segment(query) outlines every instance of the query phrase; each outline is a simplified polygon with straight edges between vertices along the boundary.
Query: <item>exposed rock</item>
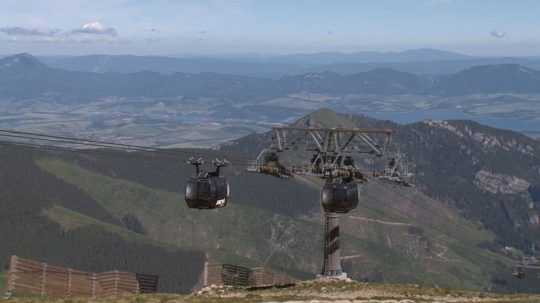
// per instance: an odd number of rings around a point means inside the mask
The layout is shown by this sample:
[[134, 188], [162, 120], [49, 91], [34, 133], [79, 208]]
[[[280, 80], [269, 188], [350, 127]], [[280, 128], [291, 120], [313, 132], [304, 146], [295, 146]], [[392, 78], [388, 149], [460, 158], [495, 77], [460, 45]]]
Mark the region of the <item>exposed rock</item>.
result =
[[427, 120], [423, 122], [431, 127], [444, 129], [452, 133], [461, 138], [470, 138], [481, 145], [485, 149], [499, 148], [504, 150], [518, 152], [527, 155], [534, 155], [536, 151], [534, 147], [515, 138], [508, 139], [503, 136], [497, 136], [478, 131], [473, 131], [466, 124], [465, 126], [455, 125], [448, 121]]
[[491, 172], [484, 170], [480, 170], [475, 176], [474, 184], [482, 190], [495, 194], [516, 194], [524, 192], [528, 190], [530, 186], [529, 182], [523, 179], [513, 176], [502, 174], [491, 173]]
[[425, 120], [424, 123], [432, 127], [435, 127], [445, 129], [453, 133], [462, 138], [465, 136], [463, 132], [456, 127], [451, 124], [447, 121], [431, 120]]
[[540, 215], [537, 213], [531, 213], [529, 216], [529, 224], [534, 225], [540, 225]]
[[475, 132], [472, 136], [473, 139], [479, 143], [485, 148], [500, 148], [506, 151], [515, 151], [527, 155], [534, 155], [535, 151], [534, 147], [528, 144], [522, 143], [514, 138], [510, 140], [505, 140], [504, 138], [500, 138], [496, 136], [486, 134], [479, 132]]
[[497, 137], [478, 132], [477, 132], [472, 135], [472, 137], [476, 142], [480, 143], [483, 147], [488, 148], [499, 147], [503, 147], [503, 145], [499, 139]]

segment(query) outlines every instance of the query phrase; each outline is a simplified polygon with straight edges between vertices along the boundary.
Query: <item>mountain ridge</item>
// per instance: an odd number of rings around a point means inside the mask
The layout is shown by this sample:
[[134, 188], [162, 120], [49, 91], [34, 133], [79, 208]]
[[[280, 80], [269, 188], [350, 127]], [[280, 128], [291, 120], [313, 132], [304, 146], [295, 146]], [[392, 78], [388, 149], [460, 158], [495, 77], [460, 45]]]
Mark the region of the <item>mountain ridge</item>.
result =
[[365, 72], [348, 75], [341, 75], [333, 72], [309, 73], [297, 76], [285, 76], [277, 80], [210, 73], [188, 74], [184, 73], [162, 74], [156, 72], [144, 71], [129, 74], [76, 72], [47, 67], [29, 55], [18, 55], [0, 59], [0, 66], [10, 66], [0, 70], [0, 97], [11, 99], [21, 99], [54, 96], [59, 99], [92, 99], [110, 97], [185, 97], [189, 98], [208, 97], [227, 99], [238, 101], [255, 100], [265, 100], [304, 91], [339, 95], [356, 94], [401, 95], [405, 94], [450, 96], [471, 94], [516, 93], [540, 93], [540, 71], [512, 64], [474, 67], [449, 76], [435, 78], [425, 77], [386, 68], [378, 68]]
[[520, 93], [539, 92], [540, 78], [540, 71], [539, 71], [516, 64], [502, 64], [500, 65], [485, 65], [472, 67], [450, 76], [441, 81], [442, 83], [435, 85], [434, 91], [449, 95], [462, 95], [478, 93]]
[[[321, 72], [328, 70], [344, 74], [352, 74], [366, 71], [380, 67], [388, 67], [400, 71], [423, 75], [440, 75], [456, 73], [466, 68], [479, 65], [493, 64], [516, 63], [540, 70], [540, 59], [536, 57], [483, 57], [465, 56], [430, 58], [422, 55], [414, 61], [398, 60], [390, 58], [377, 62], [365, 58], [360, 62], [349, 59], [350, 55], [335, 53], [328, 53], [329, 59], [316, 61], [313, 54], [300, 55], [301, 60], [313, 63], [309, 64], [289, 60], [285, 57], [275, 56], [249, 55], [205, 57], [195, 56], [182, 56], [176, 57], [121, 55], [56, 56], [38, 57], [44, 62], [52, 67], [76, 71], [97, 72], [105, 73], [110, 72], [131, 73], [143, 70], [150, 70], [162, 73], [168, 73], [183, 72], [188, 73], [211, 72], [277, 79], [287, 75], [296, 75], [311, 72]], [[420, 48], [416, 53], [422, 53]], [[289, 55], [294, 59], [296, 55]], [[337, 56], [337, 60], [332, 58]]]

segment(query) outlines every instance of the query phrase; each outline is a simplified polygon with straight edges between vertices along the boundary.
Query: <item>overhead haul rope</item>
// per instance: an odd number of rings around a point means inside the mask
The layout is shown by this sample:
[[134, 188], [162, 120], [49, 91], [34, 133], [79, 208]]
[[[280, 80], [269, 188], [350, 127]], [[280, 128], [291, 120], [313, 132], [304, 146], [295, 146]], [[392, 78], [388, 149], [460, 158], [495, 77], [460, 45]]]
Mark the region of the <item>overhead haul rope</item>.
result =
[[[37, 133], [4, 129], [0, 129], [0, 137], [10, 138], [15, 140], [0, 140], [0, 144], [12, 144], [17, 146], [39, 150], [48, 150], [76, 152], [84, 151], [84, 149], [72, 147], [74, 146], [85, 146], [109, 150], [142, 152], [152, 155], [168, 156], [175, 159], [179, 159], [181, 154], [190, 157], [198, 152], [194, 150], [168, 149], [155, 147], [121, 143], [103, 141], [99, 140], [53, 135], [49, 135], [41, 133]], [[247, 167], [252, 165], [253, 159], [239, 158], [235, 158], [239, 161], [233, 161], [232, 166], [241, 167]], [[291, 141], [293, 147], [300, 139], [296, 138]], [[47, 142], [50, 144], [40, 144], [34, 143], [36, 141]], [[31, 142], [20, 142], [16, 140], [25, 140]], [[72, 145], [70, 148], [64, 145]], [[139, 153], [138, 155], [143, 155]], [[187, 160], [187, 158], [182, 160]]]
[[[89, 139], [61, 136], [11, 130], [0, 129], [0, 137], [11, 138], [16, 140], [0, 140], [0, 144], [6, 145], [9, 144], [30, 149], [39, 150], [78, 152], [84, 151], [84, 149], [72, 147], [74, 146], [85, 146], [111, 150], [124, 151], [134, 151], [169, 157], [177, 159], [182, 155], [188, 156], [192, 156], [198, 152], [194, 151], [175, 149], [166, 149], [154, 147], [120, 143], [111, 142]], [[236, 162], [231, 165], [235, 166], [248, 166], [250, 163], [248, 159], [242, 157], [241, 162]], [[50, 144], [42, 144], [16, 141], [18, 139], [34, 142], [36, 141], [47, 142]], [[72, 145], [71, 147], [60, 145]]]
[[99, 145], [109, 145], [128, 148], [129, 149], [154, 150], [156, 148], [146, 146], [118, 143], [102, 141], [90, 139], [78, 138], [62, 136], [54, 135], [50, 135], [38, 133], [29, 132], [12, 130], [0, 129], [0, 133], [3, 133], [28, 136], [37, 137], [36, 139], [40, 138], [54, 139], [68, 141], [74, 141], [83, 143], [87, 143]]

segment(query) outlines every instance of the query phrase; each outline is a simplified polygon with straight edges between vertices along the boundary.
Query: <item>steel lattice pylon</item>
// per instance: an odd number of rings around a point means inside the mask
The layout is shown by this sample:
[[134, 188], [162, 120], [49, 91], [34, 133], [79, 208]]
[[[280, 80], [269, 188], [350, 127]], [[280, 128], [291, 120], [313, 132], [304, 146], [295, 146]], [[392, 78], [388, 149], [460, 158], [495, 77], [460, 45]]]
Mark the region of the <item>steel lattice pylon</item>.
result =
[[[321, 205], [324, 213], [323, 232], [323, 253], [324, 257], [321, 272], [319, 277], [324, 278], [338, 279], [347, 278], [347, 274], [343, 270], [341, 263], [340, 234], [339, 220], [340, 214], [347, 213], [357, 207], [359, 199], [359, 184], [367, 183], [369, 175], [379, 178], [391, 173], [393, 178], [387, 178], [393, 182], [399, 183], [401, 174], [397, 171], [396, 159], [392, 158], [393, 165], [378, 173], [370, 174], [356, 165], [354, 158], [370, 157], [381, 158], [387, 154], [393, 133], [391, 129], [308, 127], [287, 126], [277, 126], [272, 129], [272, 145], [262, 150], [256, 159], [248, 169], [248, 171], [267, 174], [282, 178], [289, 178], [299, 175], [318, 177], [326, 181], [321, 191]], [[305, 165], [283, 165], [278, 154], [295, 148], [298, 141], [305, 142], [305, 152], [312, 152]]]

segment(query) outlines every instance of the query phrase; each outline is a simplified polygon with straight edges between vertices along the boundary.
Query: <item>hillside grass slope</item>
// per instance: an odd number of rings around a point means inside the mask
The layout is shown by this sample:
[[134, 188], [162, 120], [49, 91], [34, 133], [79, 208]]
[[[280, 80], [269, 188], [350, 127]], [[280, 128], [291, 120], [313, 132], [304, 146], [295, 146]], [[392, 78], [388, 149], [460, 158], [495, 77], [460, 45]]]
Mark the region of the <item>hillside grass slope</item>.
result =
[[23, 303], [81, 303], [85, 302], [104, 303], [226, 303], [290, 302], [301, 303], [315, 302], [322, 303], [329, 302], [352, 303], [466, 303], [470, 302], [483, 303], [535, 303], [540, 301], [540, 295], [523, 294], [505, 295], [491, 293], [456, 290], [450, 290], [442, 288], [428, 288], [413, 284], [383, 284], [348, 282], [335, 282], [307, 281], [288, 288], [251, 289], [210, 287], [189, 295], [156, 294], [148, 295], [134, 295], [97, 299], [73, 298], [66, 299], [28, 298], [21, 297], [8, 299], [4, 302]]
[[88, 195], [71, 185], [42, 170], [35, 164], [34, 158], [47, 152], [31, 151], [17, 146], [3, 145], [0, 148], [0, 162], [3, 168], [0, 178], [2, 186], [0, 190], [0, 244], [0, 261], [2, 268], [6, 267], [11, 255], [78, 269], [97, 272], [117, 269], [134, 272], [157, 274], [161, 277], [160, 286], [162, 291], [189, 292], [196, 284], [204, 263], [204, 253], [162, 243], [129, 230]]
[[[251, 184], [251, 186], [233, 187], [233, 201], [228, 208], [211, 211], [189, 210], [183, 201], [183, 193], [153, 187], [151, 181], [131, 175], [132, 180], [122, 179], [122, 162], [109, 166], [107, 173], [88, 164], [74, 159], [44, 157], [35, 161], [40, 168], [85, 192], [117, 220], [130, 216], [137, 218], [145, 230], [145, 236], [159, 242], [204, 251], [214, 261], [250, 266], [269, 266], [277, 270], [286, 272], [298, 278], [311, 278], [318, 272], [321, 258], [321, 215], [317, 200], [309, 194], [319, 187], [318, 181], [297, 179], [288, 191], [274, 190], [287, 182], [270, 177], [250, 174], [235, 166], [228, 170], [232, 184]], [[466, 220], [450, 208], [416, 190], [402, 188], [378, 182], [372, 182], [364, 188], [362, 202], [358, 209], [343, 217], [343, 249], [345, 269], [354, 279], [393, 282], [410, 282], [457, 288], [479, 289], [490, 288], [494, 277], [509, 276], [512, 264], [505, 257], [481, 248], [481, 244], [493, 241], [493, 234]], [[152, 177], [159, 168], [161, 159], [145, 159], [144, 172]], [[279, 204], [295, 204], [298, 200], [313, 205], [304, 212], [288, 211]], [[273, 192], [273, 200], [266, 205], [259, 203], [269, 189]], [[164, 180], [176, 179], [174, 175], [164, 176]], [[235, 195], [238, 190], [244, 191], [243, 195]], [[57, 220], [65, 225], [73, 223]], [[270, 187], [271, 182], [278, 182]]]

